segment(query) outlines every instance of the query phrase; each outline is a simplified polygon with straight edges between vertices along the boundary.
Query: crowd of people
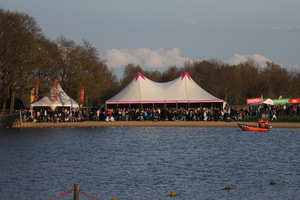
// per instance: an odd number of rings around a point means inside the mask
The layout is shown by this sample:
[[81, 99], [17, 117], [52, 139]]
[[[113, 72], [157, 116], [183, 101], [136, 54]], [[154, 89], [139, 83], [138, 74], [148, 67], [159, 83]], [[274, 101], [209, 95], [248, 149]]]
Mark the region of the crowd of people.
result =
[[74, 109], [70, 111], [70, 109], [66, 108], [57, 109], [53, 110], [49, 108], [39, 108], [41, 109], [36, 109], [32, 111], [28, 109], [24, 109], [21, 111], [22, 117], [22, 121], [25, 122], [36, 122], [40, 123], [45, 122], [53, 123], [64, 122], [81, 122], [85, 120], [83, 115], [79, 115], [79, 111], [78, 109]]
[[228, 122], [245, 120], [255, 117], [261, 117], [270, 120], [276, 120], [277, 116], [290, 115], [300, 115], [300, 105], [292, 105], [288, 106], [284, 105], [271, 106], [266, 105], [264, 106], [258, 105], [260, 106], [222, 108], [216, 107], [175, 108], [136, 108], [128, 109], [130, 108], [89, 109], [88, 114], [84, 108], [80, 113], [78, 109], [56, 108], [55, 110], [42, 108], [32, 111], [24, 109], [22, 112], [23, 122], [49, 122], [53, 123], [62, 122], [81, 122], [87, 119], [91, 121], [112, 121], [110, 122], [119, 121], [228, 121]]

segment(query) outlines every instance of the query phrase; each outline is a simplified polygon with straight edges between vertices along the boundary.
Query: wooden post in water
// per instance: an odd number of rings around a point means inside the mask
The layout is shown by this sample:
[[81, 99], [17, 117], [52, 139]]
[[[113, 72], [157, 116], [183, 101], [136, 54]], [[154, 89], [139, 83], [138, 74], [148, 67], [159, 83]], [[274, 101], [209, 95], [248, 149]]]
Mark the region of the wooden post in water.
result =
[[79, 185], [78, 184], [74, 184], [74, 200], [79, 200]]

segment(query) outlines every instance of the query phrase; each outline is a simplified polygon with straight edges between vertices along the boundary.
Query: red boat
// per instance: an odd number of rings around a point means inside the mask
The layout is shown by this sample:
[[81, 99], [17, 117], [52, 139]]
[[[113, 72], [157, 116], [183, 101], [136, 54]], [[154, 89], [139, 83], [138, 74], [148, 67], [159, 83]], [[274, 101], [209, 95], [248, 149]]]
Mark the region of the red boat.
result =
[[238, 122], [238, 125], [242, 130], [247, 131], [268, 131], [271, 129], [267, 128], [262, 128], [248, 125], [244, 124], [239, 124]]

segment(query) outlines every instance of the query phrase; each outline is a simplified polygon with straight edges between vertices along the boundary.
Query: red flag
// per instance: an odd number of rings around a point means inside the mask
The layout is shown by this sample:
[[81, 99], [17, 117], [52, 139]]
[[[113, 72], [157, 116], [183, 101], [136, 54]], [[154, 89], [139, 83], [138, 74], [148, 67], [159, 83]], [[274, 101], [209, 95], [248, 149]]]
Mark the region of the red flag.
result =
[[81, 86], [80, 95], [80, 102], [84, 102], [84, 95], [85, 89], [85, 85], [83, 85]]
[[39, 91], [40, 83], [38, 79], [36, 82], [35, 91], [34, 102], [38, 101], [39, 99]]
[[58, 87], [59, 82], [59, 78], [57, 78], [54, 80], [53, 95], [53, 102], [59, 101], [58, 100], [57, 96], [56, 91]]

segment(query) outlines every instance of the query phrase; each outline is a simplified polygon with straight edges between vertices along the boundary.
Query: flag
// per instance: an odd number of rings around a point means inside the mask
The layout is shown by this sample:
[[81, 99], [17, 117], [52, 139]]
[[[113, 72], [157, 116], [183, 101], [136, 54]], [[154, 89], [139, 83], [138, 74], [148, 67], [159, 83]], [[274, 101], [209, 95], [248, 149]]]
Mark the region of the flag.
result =
[[35, 102], [39, 100], [39, 91], [40, 83], [38, 79], [36, 82], [35, 90], [34, 101]]
[[32, 88], [30, 94], [30, 103], [33, 103], [35, 98], [34, 93], [35, 95], [35, 88]]
[[80, 95], [80, 102], [84, 102], [84, 95], [85, 89], [85, 85], [83, 85], [81, 86]]
[[53, 95], [53, 102], [59, 101], [58, 100], [56, 90], [57, 90], [59, 82], [59, 78], [57, 78], [54, 80]]

